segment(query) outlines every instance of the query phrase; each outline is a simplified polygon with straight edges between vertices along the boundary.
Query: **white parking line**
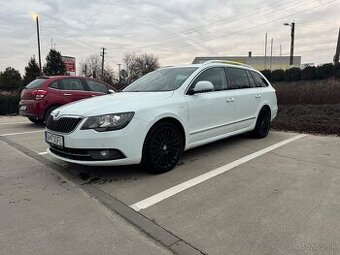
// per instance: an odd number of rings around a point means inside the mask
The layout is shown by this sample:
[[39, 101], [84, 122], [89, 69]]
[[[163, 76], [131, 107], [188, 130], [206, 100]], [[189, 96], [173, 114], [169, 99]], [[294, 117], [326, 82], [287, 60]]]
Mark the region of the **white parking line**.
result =
[[129, 206], [137, 211], [148, 208], [149, 207], [164, 200], [177, 194], [192, 187], [210, 179], [226, 172], [249, 161], [267, 153], [280, 147], [290, 143], [306, 136], [305, 134], [300, 134], [270, 146], [248, 155], [230, 163], [218, 168], [201, 175], [170, 188], [152, 196], [147, 198], [132, 205]]
[[49, 153], [46, 151], [38, 153], [40, 155], [45, 155]]
[[44, 132], [44, 130], [38, 130], [34, 131], [22, 132], [14, 133], [0, 134], [0, 138], [2, 136], [12, 136], [16, 135], [29, 134], [33, 133]]
[[21, 122], [7, 122], [1, 123], [0, 121], [0, 125], [5, 125], [14, 124], [18, 124], [31, 123], [27, 121], [23, 121]]

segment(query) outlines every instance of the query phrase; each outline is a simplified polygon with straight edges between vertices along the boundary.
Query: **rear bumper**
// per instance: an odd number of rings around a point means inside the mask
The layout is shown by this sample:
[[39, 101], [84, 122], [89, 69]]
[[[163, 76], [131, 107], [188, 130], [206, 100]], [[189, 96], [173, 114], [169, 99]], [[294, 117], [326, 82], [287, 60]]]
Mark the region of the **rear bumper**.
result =
[[21, 100], [19, 103], [19, 114], [22, 116], [31, 117], [39, 119], [43, 119], [44, 117], [45, 108], [44, 110], [41, 105], [41, 101], [29, 100]]

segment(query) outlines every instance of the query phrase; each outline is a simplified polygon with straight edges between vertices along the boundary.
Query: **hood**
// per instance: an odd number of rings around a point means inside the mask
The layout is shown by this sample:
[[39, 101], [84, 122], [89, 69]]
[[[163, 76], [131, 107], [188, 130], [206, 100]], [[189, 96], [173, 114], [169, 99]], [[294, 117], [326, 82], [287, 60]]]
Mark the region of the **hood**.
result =
[[64, 115], [74, 115], [86, 117], [105, 114], [110, 113], [115, 113], [140, 110], [140, 109], [152, 107], [154, 103], [161, 101], [161, 103], [165, 99], [169, 98], [173, 95], [174, 91], [169, 91], [165, 92], [120, 92], [111, 94], [78, 101], [68, 104], [58, 108], [59, 112], [59, 116]]

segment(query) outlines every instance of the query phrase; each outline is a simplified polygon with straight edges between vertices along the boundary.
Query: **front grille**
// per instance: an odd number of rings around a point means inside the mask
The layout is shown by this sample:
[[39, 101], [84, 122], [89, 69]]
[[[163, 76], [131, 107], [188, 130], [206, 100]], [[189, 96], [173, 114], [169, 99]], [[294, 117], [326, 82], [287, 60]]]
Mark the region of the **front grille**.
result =
[[82, 119], [83, 118], [66, 117], [62, 117], [56, 120], [54, 120], [52, 115], [49, 115], [48, 120], [47, 118], [46, 126], [48, 130], [64, 133], [69, 133], [73, 131], [77, 126]]

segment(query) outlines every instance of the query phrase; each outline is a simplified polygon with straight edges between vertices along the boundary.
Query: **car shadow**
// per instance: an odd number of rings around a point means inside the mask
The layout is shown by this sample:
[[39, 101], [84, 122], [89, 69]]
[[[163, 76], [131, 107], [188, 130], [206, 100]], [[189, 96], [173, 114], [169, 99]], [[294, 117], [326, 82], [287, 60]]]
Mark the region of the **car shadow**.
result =
[[[136, 181], [142, 179], [154, 178], [155, 175], [147, 172], [141, 165], [121, 166], [86, 166], [64, 162], [62, 164], [63, 168], [75, 178], [87, 184], [102, 184], [114, 182], [125, 182]], [[232, 147], [248, 139], [252, 139], [248, 135], [244, 134], [220, 140], [200, 147], [199, 147], [186, 151], [183, 155], [176, 168], [179, 168], [183, 165], [189, 165], [193, 162], [199, 160], [205, 160], [207, 155], [217, 153], [223, 150], [227, 150]], [[173, 169], [171, 172], [164, 173], [164, 175], [170, 174], [176, 174]]]

